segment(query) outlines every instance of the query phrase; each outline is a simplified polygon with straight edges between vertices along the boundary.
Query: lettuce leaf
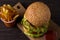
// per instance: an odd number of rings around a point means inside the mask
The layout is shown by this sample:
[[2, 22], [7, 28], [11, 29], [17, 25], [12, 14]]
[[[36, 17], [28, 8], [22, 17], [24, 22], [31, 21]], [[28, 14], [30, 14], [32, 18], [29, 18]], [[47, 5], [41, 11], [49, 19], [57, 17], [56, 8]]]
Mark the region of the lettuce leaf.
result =
[[[25, 34], [32, 37], [39, 37], [45, 34], [46, 33], [48, 28], [45, 26], [49, 26], [45, 24], [43, 26], [39, 28], [40, 27], [36, 28], [32, 27], [28, 21], [27, 22], [26, 18], [23, 18], [21, 22], [22, 25], [24, 25], [25, 29], [29, 31], [26, 32], [24, 31]], [[33, 34], [33, 32], [36, 32], [36, 34]]]

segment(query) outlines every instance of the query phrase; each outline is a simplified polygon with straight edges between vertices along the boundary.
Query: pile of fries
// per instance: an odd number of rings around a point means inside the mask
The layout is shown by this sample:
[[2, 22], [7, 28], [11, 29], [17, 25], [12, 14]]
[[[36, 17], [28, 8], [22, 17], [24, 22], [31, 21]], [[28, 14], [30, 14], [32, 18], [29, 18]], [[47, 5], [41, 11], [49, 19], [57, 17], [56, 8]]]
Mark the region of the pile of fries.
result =
[[0, 18], [5, 19], [3, 20], [8, 21], [15, 20], [19, 15], [15, 9], [8, 4], [6, 5], [5, 3], [4, 5], [0, 7]]

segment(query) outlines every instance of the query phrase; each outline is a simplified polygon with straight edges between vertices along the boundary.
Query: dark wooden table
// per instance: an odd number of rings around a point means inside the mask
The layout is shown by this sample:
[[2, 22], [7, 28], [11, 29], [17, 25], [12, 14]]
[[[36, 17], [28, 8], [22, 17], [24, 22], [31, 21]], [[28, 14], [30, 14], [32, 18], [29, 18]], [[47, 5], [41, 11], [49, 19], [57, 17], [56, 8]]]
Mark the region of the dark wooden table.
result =
[[23, 33], [20, 29], [16, 28], [18, 27], [16, 26], [12, 28], [6, 28], [2, 21], [0, 19], [0, 40], [29, 40]]

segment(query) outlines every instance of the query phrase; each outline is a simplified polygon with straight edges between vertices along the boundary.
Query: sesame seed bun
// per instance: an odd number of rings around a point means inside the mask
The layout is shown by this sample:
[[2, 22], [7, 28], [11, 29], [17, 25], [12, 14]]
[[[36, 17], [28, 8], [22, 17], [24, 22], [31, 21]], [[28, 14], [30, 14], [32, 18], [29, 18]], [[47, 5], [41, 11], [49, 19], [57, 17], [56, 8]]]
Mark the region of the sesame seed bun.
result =
[[47, 5], [42, 2], [35, 2], [30, 5], [28, 7], [24, 15], [24, 16], [30, 23], [36, 27], [40, 27], [41, 26], [45, 23], [47, 24], [49, 22], [51, 14], [49, 9]]

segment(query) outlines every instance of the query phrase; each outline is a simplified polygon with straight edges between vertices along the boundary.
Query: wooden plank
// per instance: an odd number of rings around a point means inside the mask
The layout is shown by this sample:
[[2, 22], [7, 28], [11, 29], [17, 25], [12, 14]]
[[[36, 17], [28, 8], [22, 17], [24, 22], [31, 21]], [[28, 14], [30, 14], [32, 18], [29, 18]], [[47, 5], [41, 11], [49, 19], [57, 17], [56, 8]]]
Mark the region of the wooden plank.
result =
[[[49, 30], [52, 30], [56, 32], [56, 40], [58, 40], [60, 37], [60, 28], [57, 24], [52, 21], [51, 21], [49, 26]], [[19, 14], [20, 12], [21, 17], [24, 13], [25, 11], [26, 10], [20, 2], [19, 2], [14, 6], [12, 7], [16, 9]], [[20, 24], [17, 24], [18, 28], [23, 31], [23, 28], [21, 27], [24, 27]], [[19, 10], [17, 7], [18, 5], [20, 8]], [[35, 39], [34, 37], [33, 39]], [[29, 38], [30, 38], [30, 37], [29, 36]], [[43, 38], [43, 37], [42, 36], [42, 38]], [[37, 40], [37, 39], [36, 38], [36, 40]]]
[[60, 26], [59, 26], [55, 23], [52, 21], [51, 20], [49, 27], [49, 29], [54, 31], [55, 33], [56, 31], [56, 40], [60, 39]]
[[25, 11], [25, 9], [23, 5], [19, 2], [17, 4], [13, 6], [14, 10], [15, 8], [16, 10], [20, 15], [20, 16], [24, 16], [23, 15]]

